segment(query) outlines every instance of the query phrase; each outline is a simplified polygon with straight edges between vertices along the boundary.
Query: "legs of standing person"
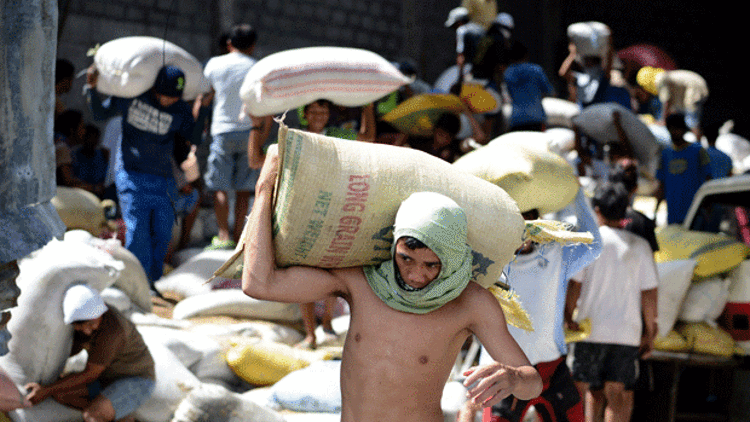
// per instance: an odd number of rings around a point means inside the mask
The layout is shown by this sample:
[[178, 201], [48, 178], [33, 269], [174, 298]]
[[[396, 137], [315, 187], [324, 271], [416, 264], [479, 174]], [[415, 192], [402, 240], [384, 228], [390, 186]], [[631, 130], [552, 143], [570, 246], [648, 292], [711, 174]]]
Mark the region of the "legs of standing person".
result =
[[305, 337], [301, 343], [297, 345], [302, 348], [316, 349], [316, 342], [315, 329], [317, 324], [315, 312], [315, 302], [311, 302], [300, 304], [300, 308], [303, 322], [303, 326], [305, 333]]
[[249, 212], [249, 202], [253, 193], [250, 191], [236, 191], [235, 203], [233, 237], [234, 242], [239, 242], [242, 232], [244, 228], [247, 216]]
[[222, 243], [227, 244], [232, 240], [229, 230], [229, 199], [226, 191], [218, 190], [214, 192], [214, 211], [216, 216], [218, 229], [217, 237]]
[[626, 390], [624, 384], [619, 382], [606, 382], [604, 387], [603, 394], [606, 400], [606, 406], [604, 410], [604, 422], [629, 422], [631, 418], [634, 401], [634, 392], [631, 390]]

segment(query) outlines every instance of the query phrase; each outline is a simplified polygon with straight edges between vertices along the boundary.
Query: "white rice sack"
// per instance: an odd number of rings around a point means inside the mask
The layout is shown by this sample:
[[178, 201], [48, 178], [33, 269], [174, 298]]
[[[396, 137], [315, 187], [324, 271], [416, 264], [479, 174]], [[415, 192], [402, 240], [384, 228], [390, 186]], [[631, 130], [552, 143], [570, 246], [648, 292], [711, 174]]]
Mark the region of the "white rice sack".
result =
[[285, 409], [300, 412], [317, 412], [336, 413], [341, 412], [341, 402], [340, 379], [341, 361], [333, 360], [329, 361], [319, 361], [311, 363], [308, 367], [292, 372], [274, 384], [271, 388], [274, 400]]
[[262, 407], [242, 395], [234, 393], [218, 385], [202, 384], [201, 386], [191, 391], [188, 395], [180, 404], [171, 420], [173, 422], [285, 422], [285, 418], [273, 410]]
[[679, 69], [681, 70], [671, 70], [662, 72], [656, 75], [655, 80], [655, 86], [658, 91], [660, 101], [663, 103], [670, 101], [675, 109], [690, 112], [695, 111], [697, 104], [708, 98], [709, 92], [705, 79], [700, 75], [692, 71]]
[[202, 294], [189, 297], [181, 301], [174, 307], [172, 317], [176, 319], [185, 319], [200, 316], [215, 316], [220, 315], [245, 318], [275, 321], [296, 321], [300, 320], [299, 304], [294, 304], [254, 299], [246, 295], [240, 290], [217, 290]]
[[443, 412], [445, 422], [452, 422], [457, 420], [457, 416], [467, 399], [466, 395], [468, 391], [466, 387], [459, 381], [450, 381], [445, 384], [443, 391], [443, 394], [441, 398], [441, 408]]
[[340, 47], [308, 47], [288, 50], [272, 54], [260, 60], [249, 70], [240, 89], [240, 95], [249, 114], [256, 116], [273, 115], [311, 103], [319, 99], [327, 99], [338, 105], [349, 107], [362, 106], [373, 102], [396, 90], [401, 86], [412, 81], [401, 73], [395, 66], [377, 54], [363, 49]]
[[[472, 280], [485, 287], [495, 283], [521, 243], [525, 225], [515, 202], [503, 189], [465, 172], [438, 158], [417, 150], [387, 145], [347, 141], [287, 128], [282, 123], [279, 133], [280, 170], [275, 208], [275, 243], [276, 263], [281, 266], [305, 265], [323, 268], [339, 268], [375, 264], [391, 258], [392, 227], [396, 213], [402, 201], [414, 192], [431, 191], [447, 195], [465, 210], [468, 218], [468, 244], [472, 247], [474, 260]], [[239, 244], [235, 255], [216, 271], [217, 276], [241, 279], [244, 245]]]
[[108, 287], [101, 292], [101, 296], [104, 301], [107, 305], [115, 308], [122, 313], [126, 314], [132, 307], [132, 302], [128, 296], [123, 292], [121, 290], [114, 287]]
[[134, 36], [115, 39], [104, 44], [99, 47], [94, 57], [94, 63], [99, 72], [97, 84], [97, 91], [103, 94], [127, 98], [134, 98], [149, 90], [154, 84], [158, 72], [164, 64], [179, 67], [185, 75], [185, 88], [183, 92], [183, 100], [192, 100], [202, 93], [210, 91], [210, 85], [203, 75], [203, 66], [195, 57], [180, 47], [168, 41], [159, 38], [144, 36]]
[[257, 387], [243, 393], [241, 395], [245, 398], [260, 406], [277, 411], [282, 410], [282, 407], [277, 403], [273, 397], [272, 387]]
[[635, 156], [641, 163], [644, 170], [653, 175], [656, 170], [656, 166], [662, 147], [648, 126], [640, 120], [635, 113], [616, 103], [602, 103], [589, 106], [583, 109], [579, 115], [573, 118], [573, 123], [585, 134], [600, 144], [611, 143], [619, 143], [619, 139], [612, 115], [614, 111], [619, 111], [621, 118], [621, 124]]
[[559, 127], [547, 129], [545, 132], [550, 138], [549, 143], [549, 147], [550, 151], [554, 152], [563, 157], [575, 149], [575, 132], [571, 129]]
[[718, 277], [715, 277], [700, 281], [691, 283], [681, 309], [678, 319], [682, 321], [695, 323], [702, 322], [713, 324], [722, 312], [727, 302], [729, 295], [729, 286], [730, 280]]
[[572, 128], [572, 119], [580, 113], [581, 109], [579, 105], [573, 102], [567, 100], [551, 97], [542, 98], [542, 105], [547, 117], [546, 125], [550, 127], [559, 127]]
[[162, 422], [170, 420], [180, 403], [188, 394], [192, 390], [200, 386], [200, 380], [187, 368], [179, 360], [169, 349], [151, 336], [143, 336], [145, 341], [154, 360], [156, 372], [156, 386], [150, 398], [138, 408], [134, 415], [137, 420], [143, 422]]
[[730, 281], [728, 302], [739, 303], [746, 303], [750, 302], [750, 260], [745, 260], [737, 267], [729, 272], [728, 277]]
[[[288, 345], [293, 345], [298, 343], [303, 340], [303, 336], [298, 330], [284, 325], [278, 324], [268, 321], [250, 321], [231, 324], [196, 324], [190, 328], [190, 332], [217, 337], [243, 336], [260, 339], [267, 342], [282, 343]], [[333, 328], [336, 329], [336, 324]]]
[[657, 318], [659, 334], [660, 337], [666, 337], [673, 328], [682, 307], [682, 304], [689, 287], [694, 269], [697, 261], [693, 260], [674, 260], [676, 261], [661, 262], [656, 264], [659, 278], [658, 293], [658, 318]]
[[71, 351], [73, 332], [72, 326], [63, 323], [62, 301], [66, 291], [72, 284], [87, 284], [99, 292], [113, 283], [124, 265], [108, 254], [88, 245], [78, 242], [52, 240], [43, 248], [19, 261], [20, 273], [16, 284], [22, 290], [7, 327], [12, 336], [8, 344], [10, 352], [0, 358], [0, 367], [6, 370], [13, 381], [20, 385], [32, 382], [50, 384], [58, 378]]
[[163, 293], [168, 292], [175, 293], [182, 297], [186, 298], [192, 296], [211, 292], [215, 286], [223, 283], [226, 281], [221, 278], [214, 279], [211, 283], [206, 283], [217, 269], [228, 259], [235, 253], [231, 250], [208, 250], [195, 255], [186, 262], [172, 270], [171, 272], [155, 282], [156, 289]]
[[155, 342], [159, 342], [170, 350], [180, 361], [186, 367], [202, 382], [219, 381], [230, 385], [239, 382], [239, 379], [229, 367], [224, 358], [224, 350], [221, 344], [210, 336], [190, 331], [159, 327], [139, 326], [138, 330], [145, 337], [149, 337]]
[[749, 168], [743, 162], [750, 154], [750, 141], [740, 136], [733, 133], [728, 133], [724, 134], [720, 134], [717, 138], [715, 146], [718, 149], [729, 155], [732, 160], [733, 164], [734, 173], [740, 174]]
[[511, 132], [494, 139], [484, 146], [466, 154], [453, 163], [454, 167], [499, 186], [513, 198], [522, 213], [537, 208], [541, 215], [561, 210], [573, 201], [579, 189], [579, 183], [573, 167], [563, 158], [547, 149], [551, 138], [544, 132]]
[[131, 301], [142, 310], [148, 312], [152, 311], [152, 305], [150, 289], [148, 278], [138, 258], [131, 252], [124, 247], [118, 239], [101, 239], [81, 230], [72, 230], [65, 233], [65, 240], [75, 240], [83, 242], [95, 247], [108, 253], [124, 264], [124, 268], [115, 282], [113, 286], [126, 294]]
[[607, 25], [600, 22], [591, 21], [589, 22], [580, 22], [569, 25], [567, 29], [567, 34], [570, 41], [576, 45], [578, 55], [583, 56], [603, 56], [608, 53], [609, 46], [608, 42], [608, 38], [611, 34], [611, 30]]
[[7, 413], [12, 422], [83, 422], [82, 411], [62, 405], [50, 397], [32, 407], [24, 409], [18, 409]]

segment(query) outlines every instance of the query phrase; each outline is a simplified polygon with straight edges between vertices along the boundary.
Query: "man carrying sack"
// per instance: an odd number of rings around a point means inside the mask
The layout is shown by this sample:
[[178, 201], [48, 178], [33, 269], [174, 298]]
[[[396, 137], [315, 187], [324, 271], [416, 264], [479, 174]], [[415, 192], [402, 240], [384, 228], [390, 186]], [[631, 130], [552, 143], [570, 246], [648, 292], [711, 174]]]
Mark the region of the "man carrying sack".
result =
[[463, 209], [448, 197], [433, 192], [419, 192], [404, 200], [396, 215], [391, 259], [376, 266], [329, 269], [301, 266], [277, 268], [274, 260], [275, 252], [272, 235], [273, 191], [278, 172], [278, 157], [273, 149], [269, 153], [256, 187], [256, 198], [246, 229], [243, 280], [243, 292], [257, 299], [302, 303], [320, 300], [334, 294], [347, 300], [351, 308], [351, 323], [344, 348], [342, 364], [342, 421], [443, 421], [440, 403], [443, 388], [463, 344], [473, 333], [483, 343], [494, 360], [491, 364], [469, 369], [466, 373], [470, 400], [488, 407], [511, 394], [522, 399], [535, 398], [542, 389], [541, 378], [508, 332], [502, 310], [496, 298], [480, 285], [470, 282], [472, 258], [471, 249], [467, 244], [467, 219]]

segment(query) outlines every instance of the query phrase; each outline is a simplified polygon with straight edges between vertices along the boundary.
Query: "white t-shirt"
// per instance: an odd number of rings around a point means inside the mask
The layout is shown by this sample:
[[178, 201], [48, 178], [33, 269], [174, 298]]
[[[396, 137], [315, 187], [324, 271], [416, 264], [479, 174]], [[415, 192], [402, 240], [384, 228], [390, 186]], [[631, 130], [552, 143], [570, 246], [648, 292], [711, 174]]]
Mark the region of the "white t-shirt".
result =
[[573, 279], [582, 283], [581, 294], [579, 299], [577, 321], [590, 318], [592, 326], [591, 335], [585, 340], [589, 342], [640, 346], [642, 324], [641, 309], [641, 291], [658, 287], [658, 277], [650, 246], [646, 240], [628, 231], [602, 226], [600, 232], [602, 239], [602, 250], [598, 259], [580, 272]]
[[204, 74], [210, 83], [215, 92], [213, 107], [212, 121], [210, 130], [212, 136], [223, 133], [246, 130], [252, 127], [252, 121], [243, 113], [241, 118], [242, 102], [239, 92], [245, 77], [251, 67], [255, 64], [256, 60], [245, 54], [236, 51], [211, 58], [207, 63], [204, 69]]

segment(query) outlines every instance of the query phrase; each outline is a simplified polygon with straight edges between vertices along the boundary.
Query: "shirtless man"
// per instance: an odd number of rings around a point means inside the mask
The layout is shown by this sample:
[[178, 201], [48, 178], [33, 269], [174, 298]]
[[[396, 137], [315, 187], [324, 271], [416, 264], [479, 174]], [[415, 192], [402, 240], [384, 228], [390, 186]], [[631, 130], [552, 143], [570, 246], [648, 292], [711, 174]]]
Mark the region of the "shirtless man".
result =
[[447, 197], [433, 193], [416, 193], [401, 205], [394, 226], [394, 259], [375, 267], [355, 267], [329, 270], [310, 267], [275, 268], [271, 223], [273, 190], [278, 171], [278, 156], [270, 151], [256, 187], [256, 200], [248, 221], [242, 290], [253, 298], [287, 302], [306, 303], [337, 294], [347, 300], [351, 310], [351, 321], [343, 352], [341, 377], [343, 422], [394, 421], [443, 421], [440, 403], [443, 389], [461, 346], [474, 333], [486, 347], [495, 362], [467, 370], [465, 385], [469, 386], [468, 399], [488, 407], [511, 394], [521, 399], [532, 399], [542, 391], [541, 378], [507, 330], [503, 313], [496, 298], [484, 288], [469, 281], [471, 273], [471, 251], [466, 242], [466, 218], [462, 209]]

